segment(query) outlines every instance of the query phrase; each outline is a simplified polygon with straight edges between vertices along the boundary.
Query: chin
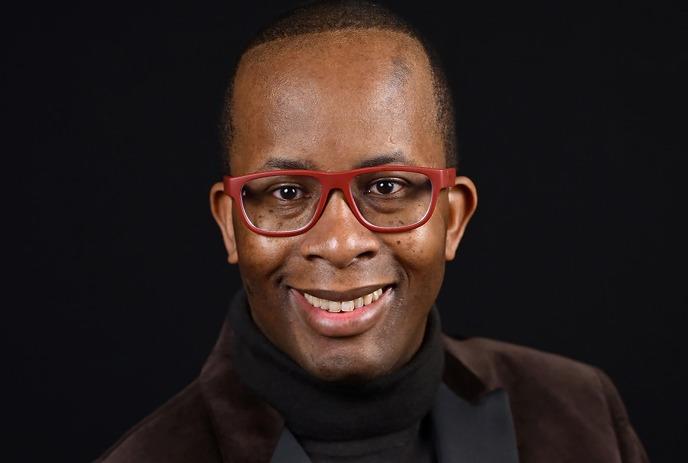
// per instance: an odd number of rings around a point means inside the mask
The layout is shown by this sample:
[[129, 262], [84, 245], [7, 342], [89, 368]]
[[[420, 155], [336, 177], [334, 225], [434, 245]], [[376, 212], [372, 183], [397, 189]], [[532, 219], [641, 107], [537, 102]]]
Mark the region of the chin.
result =
[[337, 363], [332, 363], [316, 365], [310, 373], [317, 378], [324, 381], [335, 382], [360, 383], [369, 381], [375, 377], [377, 372], [371, 368], [360, 368], [360, 366], [352, 365], [345, 359], [338, 359]]
[[339, 382], [339, 381], [356, 383], [365, 382], [387, 373], [390, 369], [389, 362], [378, 356], [352, 355], [348, 355], [341, 353], [333, 353], [330, 355], [322, 356], [313, 360], [310, 365], [304, 365], [304, 369], [317, 378], [326, 381]]

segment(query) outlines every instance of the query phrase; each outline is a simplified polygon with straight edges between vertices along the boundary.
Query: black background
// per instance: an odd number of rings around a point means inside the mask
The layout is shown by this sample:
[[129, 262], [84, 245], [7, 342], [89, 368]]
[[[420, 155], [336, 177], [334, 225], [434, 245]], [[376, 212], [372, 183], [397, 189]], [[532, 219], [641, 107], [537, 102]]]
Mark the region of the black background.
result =
[[[219, 178], [217, 124], [224, 86], [239, 48], [261, 25], [289, 6], [290, 2], [265, 1], [239, 5], [225, 3], [161, 3], [126, 7], [120, 3], [75, 5], [54, 2], [4, 10], [4, 67], [4, 184], [8, 186], [5, 228], [7, 284], [2, 335], [8, 360], [3, 382], [6, 392], [4, 461], [86, 461], [98, 455], [123, 432], [193, 379], [216, 338], [230, 296], [239, 285], [237, 270], [227, 265], [220, 237], [208, 209], [208, 188]], [[685, 212], [686, 101], [680, 95], [687, 76], [686, 14], [655, 3], [621, 7], [612, 2], [462, 3], [447, 11], [445, 2], [396, 2], [399, 11], [420, 26], [441, 51], [455, 92], [463, 173], [476, 181], [480, 197], [478, 213], [469, 227], [456, 261], [450, 264], [440, 304], [446, 331], [456, 334], [493, 337], [566, 355], [602, 367], [616, 381], [638, 432], [654, 462], [677, 461], [685, 433], [686, 281], [683, 216]]]

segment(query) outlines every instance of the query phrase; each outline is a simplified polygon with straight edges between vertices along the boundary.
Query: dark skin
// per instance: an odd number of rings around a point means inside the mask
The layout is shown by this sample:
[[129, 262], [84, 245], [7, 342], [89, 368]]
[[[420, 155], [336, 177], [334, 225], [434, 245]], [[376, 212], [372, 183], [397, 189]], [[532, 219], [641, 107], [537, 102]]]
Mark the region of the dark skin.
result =
[[[220, 182], [211, 187], [210, 208], [222, 232], [229, 263], [238, 263], [254, 321], [268, 339], [307, 371], [320, 379], [364, 381], [392, 371], [406, 363], [418, 349], [424, 334], [427, 317], [441, 287], [446, 261], [453, 259], [466, 226], [477, 205], [476, 189], [469, 178], [458, 176], [455, 187], [442, 192], [432, 218], [425, 225], [404, 233], [373, 233], [356, 220], [339, 191], [334, 192], [317, 224], [305, 234], [291, 237], [266, 237], [249, 231], [237, 215]], [[232, 175], [238, 176], [266, 169], [284, 161], [316, 170], [337, 171], [352, 169], [366, 163], [386, 163], [445, 168], [444, 147], [436, 116], [429, 62], [420, 44], [403, 33], [377, 30], [344, 30], [309, 34], [273, 41], [250, 50], [242, 59], [236, 76], [233, 104], [234, 133], [231, 149]], [[384, 304], [384, 313], [370, 329], [352, 335], [332, 336], [311, 329], [294, 299], [296, 289], [313, 288], [343, 299], [354, 292], [379, 287], [392, 288]]]

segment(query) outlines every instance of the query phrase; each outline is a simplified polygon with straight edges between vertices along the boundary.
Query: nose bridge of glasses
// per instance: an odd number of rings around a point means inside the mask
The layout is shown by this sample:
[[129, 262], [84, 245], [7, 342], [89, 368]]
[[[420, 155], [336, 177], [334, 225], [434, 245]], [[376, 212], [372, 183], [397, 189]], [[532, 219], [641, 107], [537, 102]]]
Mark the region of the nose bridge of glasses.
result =
[[[318, 220], [322, 219], [322, 216], [326, 215], [328, 211], [333, 211], [333, 207], [337, 209], [333, 212], [340, 212], [341, 215], [340, 208], [345, 206], [349, 213], [355, 216], [354, 206], [347, 190], [338, 186], [329, 187], [323, 188], [322, 209], [320, 216]], [[337, 196], [339, 200], [336, 200]]]
[[325, 209], [329, 206], [332, 198], [339, 192], [342, 200], [348, 207], [353, 214], [355, 206], [351, 197], [349, 185], [354, 176], [349, 175], [344, 175], [336, 173], [326, 173], [320, 176], [319, 180], [321, 184], [322, 208], [321, 214], [325, 214]]
[[319, 180], [323, 188], [323, 191], [329, 195], [330, 192], [334, 190], [341, 190], [342, 192], [346, 192], [349, 184], [353, 176], [351, 173], [342, 173], [326, 172], [322, 172], [319, 176]]

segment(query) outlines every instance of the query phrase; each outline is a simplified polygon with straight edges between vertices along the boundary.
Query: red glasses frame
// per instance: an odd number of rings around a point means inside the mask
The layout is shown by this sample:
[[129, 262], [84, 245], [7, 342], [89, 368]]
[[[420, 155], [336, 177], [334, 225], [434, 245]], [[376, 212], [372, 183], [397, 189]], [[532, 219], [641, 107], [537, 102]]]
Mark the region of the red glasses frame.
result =
[[[386, 165], [384, 166], [369, 167], [337, 172], [326, 172], [310, 170], [274, 170], [254, 173], [236, 177], [228, 176], [223, 177], [224, 192], [233, 199], [233, 203], [246, 226], [255, 233], [272, 237], [282, 237], [298, 235], [306, 232], [317, 223], [325, 208], [332, 190], [341, 190], [349, 208], [360, 223], [373, 232], [392, 233], [407, 231], [421, 226], [429, 220], [435, 208], [440, 191], [454, 186], [456, 175], [456, 168], [437, 168], [410, 166]], [[381, 227], [370, 223], [361, 214], [356, 204], [351, 191], [351, 180], [359, 174], [392, 171], [414, 172], [426, 175], [431, 180], [432, 190], [431, 203], [425, 215], [416, 223], [399, 227]], [[268, 231], [255, 227], [251, 222], [244, 208], [242, 197], [242, 190], [245, 184], [251, 180], [278, 175], [304, 175], [314, 178], [320, 182], [322, 190], [316, 210], [311, 220], [305, 225], [298, 229], [290, 231]]]

